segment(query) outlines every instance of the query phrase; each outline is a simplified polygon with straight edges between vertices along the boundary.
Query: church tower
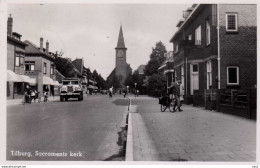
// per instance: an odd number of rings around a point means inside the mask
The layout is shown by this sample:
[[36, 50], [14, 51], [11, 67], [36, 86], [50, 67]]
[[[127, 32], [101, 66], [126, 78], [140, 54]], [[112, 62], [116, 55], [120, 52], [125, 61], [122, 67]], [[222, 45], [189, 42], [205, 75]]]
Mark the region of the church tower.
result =
[[129, 74], [128, 66], [129, 66], [126, 61], [126, 54], [127, 48], [125, 46], [124, 38], [122, 28], [122, 26], [120, 26], [120, 28], [118, 40], [117, 45], [115, 49], [116, 50], [115, 57], [116, 62], [115, 73], [120, 82], [120, 85], [123, 87], [128, 74]]

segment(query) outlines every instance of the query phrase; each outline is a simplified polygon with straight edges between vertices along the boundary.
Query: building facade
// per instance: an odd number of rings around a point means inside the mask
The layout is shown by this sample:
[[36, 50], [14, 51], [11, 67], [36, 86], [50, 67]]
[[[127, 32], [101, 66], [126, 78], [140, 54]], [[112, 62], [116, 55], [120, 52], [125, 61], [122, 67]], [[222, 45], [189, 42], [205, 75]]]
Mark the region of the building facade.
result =
[[13, 32], [13, 19], [11, 15], [8, 17], [7, 26], [7, 99], [11, 99], [22, 98], [24, 94], [24, 92], [25, 86], [31, 84], [35, 84], [35, 81], [27, 76], [23, 75], [25, 74], [24, 66], [25, 66], [24, 62], [25, 58], [25, 49], [27, 45], [27, 44], [21, 41], [21, 37], [23, 36], [15, 32]]
[[27, 40], [24, 42], [28, 45], [27, 46], [25, 50], [25, 74], [36, 80], [36, 85], [32, 88], [40, 92], [41, 95], [43, 95], [43, 91], [48, 87], [49, 91], [49, 95], [53, 95], [53, 97], [55, 93], [58, 93], [59, 87], [59, 83], [56, 79], [55, 74], [55, 66], [54, 59], [55, 61], [54, 53], [50, 52], [49, 51], [49, 43], [47, 40], [46, 44], [46, 48], [43, 47], [43, 38], [40, 38], [40, 47]]
[[256, 5], [248, 5], [244, 4], [240, 5], [236, 4], [196, 4], [186, 10], [183, 14], [184, 19], [181, 19], [177, 25], [179, 28], [170, 40], [173, 44], [175, 78], [184, 81], [185, 91], [185, 101], [189, 103], [193, 100], [194, 92], [200, 95], [201, 102], [203, 102], [205, 90], [212, 89], [248, 89], [256, 86]]
[[[166, 87], [168, 88], [171, 84], [171, 82], [175, 82], [174, 66], [173, 65], [174, 60], [173, 59], [173, 51], [169, 51], [171, 52], [165, 53], [164, 57], [165, 55], [165, 60], [162, 64], [158, 69], [158, 70], [161, 74], [165, 75], [166, 81]], [[168, 94], [168, 89], [167, 92]]]

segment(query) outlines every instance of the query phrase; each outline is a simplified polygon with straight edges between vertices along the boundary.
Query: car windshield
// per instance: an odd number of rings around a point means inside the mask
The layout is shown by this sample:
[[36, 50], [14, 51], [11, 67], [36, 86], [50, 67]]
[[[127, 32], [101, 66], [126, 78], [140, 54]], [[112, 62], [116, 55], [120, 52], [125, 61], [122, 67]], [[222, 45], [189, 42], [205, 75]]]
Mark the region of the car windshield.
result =
[[69, 85], [70, 83], [70, 81], [63, 81], [63, 85]]
[[78, 81], [71, 81], [72, 86], [73, 85], [78, 84]]

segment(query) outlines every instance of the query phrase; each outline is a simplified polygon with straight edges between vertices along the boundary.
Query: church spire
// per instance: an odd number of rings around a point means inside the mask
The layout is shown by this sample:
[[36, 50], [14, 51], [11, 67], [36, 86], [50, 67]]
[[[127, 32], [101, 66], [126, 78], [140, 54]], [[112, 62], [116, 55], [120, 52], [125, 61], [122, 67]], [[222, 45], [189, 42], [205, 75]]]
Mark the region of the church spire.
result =
[[116, 49], [126, 49], [124, 41], [123, 33], [122, 28], [122, 24], [120, 27], [119, 38], [118, 36], [118, 41]]

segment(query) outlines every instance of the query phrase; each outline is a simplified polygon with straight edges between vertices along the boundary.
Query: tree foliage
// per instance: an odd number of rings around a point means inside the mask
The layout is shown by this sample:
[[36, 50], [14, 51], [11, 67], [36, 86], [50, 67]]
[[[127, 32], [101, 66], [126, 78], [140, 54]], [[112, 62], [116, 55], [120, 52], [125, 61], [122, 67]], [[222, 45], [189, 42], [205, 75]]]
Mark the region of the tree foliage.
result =
[[101, 75], [102, 74], [98, 74], [98, 73], [95, 69], [92, 74], [92, 75], [94, 79], [97, 83], [97, 87], [100, 89], [106, 89], [107, 88], [106, 83], [106, 82]]
[[70, 59], [68, 58], [63, 58], [62, 56], [58, 55], [55, 56], [55, 61], [56, 69], [62, 74], [66, 77], [74, 77], [74, 74], [70, 72], [73, 72], [73, 68], [74, 68], [72, 64]]
[[145, 68], [145, 74], [148, 76], [150, 76], [154, 74], [158, 73], [158, 69], [161, 65], [165, 59], [164, 54], [168, 52], [167, 51], [164, 44], [160, 41], [161, 42], [157, 42], [155, 48], [152, 48], [152, 52], [150, 56], [150, 59], [148, 63]]
[[114, 90], [115, 89], [121, 88], [120, 82], [116, 75], [112, 75], [112, 77], [107, 79], [107, 83], [106, 81], [107, 85], [107, 87], [109, 87], [113, 86]]
[[144, 76], [139, 75], [139, 72], [137, 71], [133, 71], [135, 72], [131, 75], [130, 73], [128, 76], [125, 82], [125, 85], [127, 85], [133, 88], [135, 88], [135, 82], [137, 85], [136, 84], [137, 89], [141, 87], [143, 84]]
[[154, 74], [150, 76], [148, 80], [148, 90], [150, 95], [153, 96], [159, 96], [165, 92], [166, 88], [166, 80], [162, 75], [158, 74]]

